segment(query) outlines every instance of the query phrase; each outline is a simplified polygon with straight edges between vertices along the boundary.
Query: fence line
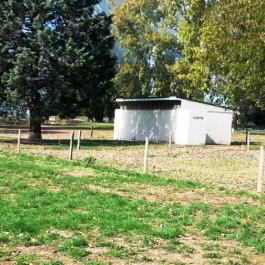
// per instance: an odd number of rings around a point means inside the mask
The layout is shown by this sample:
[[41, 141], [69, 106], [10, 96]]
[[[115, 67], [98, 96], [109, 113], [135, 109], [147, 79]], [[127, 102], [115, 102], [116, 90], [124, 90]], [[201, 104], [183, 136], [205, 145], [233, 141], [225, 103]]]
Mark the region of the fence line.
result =
[[148, 157], [148, 153], [149, 139], [150, 138], [146, 137], [145, 145], [144, 160], [144, 166], [143, 173], [147, 173], [147, 169]]
[[74, 132], [71, 133], [70, 142], [70, 146], [69, 157], [69, 161], [71, 161], [73, 157], [73, 146]]
[[260, 149], [259, 169], [258, 173], [257, 186], [257, 192], [262, 192], [263, 174], [264, 176], [264, 150], [262, 146]]
[[20, 152], [20, 148], [21, 134], [21, 129], [19, 129], [18, 134], [18, 139], [17, 152], [19, 153]]
[[81, 131], [80, 129], [78, 133], [78, 137], [77, 150], [79, 151], [80, 150], [81, 138]]
[[[102, 139], [93, 137], [94, 130], [92, 126], [91, 130], [86, 130], [86, 137], [81, 137], [81, 130], [78, 131], [78, 138], [74, 140], [74, 133], [73, 131], [70, 138], [68, 132], [68, 137], [66, 137], [66, 133], [60, 134], [53, 134], [51, 139], [31, 140], [26, 138], [29, 134], [28, 129], [27, 131], [19, 129], [20, 130], [0, 130], [0, 134], [7, 134], [11, 139], [5, 139], [5, 142], [10, 143], [17, 143], [17, 152], [20, 153], [21, 145], [25, 144], [36, 145], [47, 145], [62, 146], [66, 148], [70, 147], [69, 154], [69, 160], [73, 160], [73, 145], [75, 145], [79, 151], [81, 147], [88, 147], [107, 146], [111, 147], [120, 146], [144, 146], [144, 141], [133, 141], [135, 140], [128, 141], [124, 140]], [[150, 139], [146, 138], [145, 147], [145, 152], [143, 157], [144, 163], [144, 173], [148, 172], [148, 150], [149, 140]], [[263, 175], [263, 164], [259, 168], [259, 177], [257, 182], [257, 191], [261, 192], [264, 183], [262, 183]], [[248, 130], [246, 134], [247, 138], [247, 147], [249, 150], [250, 144], [250, 137], [255, 134]], [[227, 183], [222, 183], [225, 184], [240, 186], [250, 186], [250, 185]], [[171, 141], [172, 135], [170, 130], [169, 135], [169, 147], [171, 147]], [[263, 163], [264, 160], [264, 152], [260, 159], [260, 163]], [[58, 135], [63, 136], [63, 137], [58, 138]], [[41, 136], [46, 137], [45, 133]], [[153, 142], [149, 141], [154, 144], [159, 142]], [[261, 135], [259, 132], [258, 135]]]
[[[96, 131], [93, 126], [88, 130], [74, 130], [77, 132], [78, 138], [73, 140], [73, 145], [77, 146], [78, 151], [81, 147], [106, 146], [123, 146], [144, 145], [145, 140], [133, 140], [135, 139], [127, 140], [123, 139], [115, 140], [114, 139], [97, 136], [94, 135]], [[67, 132], [60, 133], [60, 131], [65, 131], [59, 128], [57, 133], [56, 131], [51, 133], [43, 130], [42, 134], [36, 134], [36, 139], [27, 139], [30, 134], [29, 130], [20, 130], [21, 132], [20, 140], [20, 144], [39, 145], [54, 145], [69, 146], [70, 142], [69, 135], [70, 132], [66, 133]], [[7, 143], [13, 143], [17, 142], [17, 137], [19, 130], [15, 129], [16, 130], [0, 130], [0, 141]], [[167, 142], [157, 141], [149, 141], [153, 144], [164, 144]], [[82, 133], [82, 138], [80, 137]]]
[[[100, 137], [100, 135], [97, 135], [97, 131], [92, 127], [86, 130], [82, 130], [82, 139], [78, 137], [78, 138], [73, 140], [73, 143], [79, 151], [80, 147], [84, 147], [107, 146], [122, 146], [143, 145], [145, 140], [139, 141], [133, 139], [127, 140], [123, 139], [119, 140], [115, 140], [111, 137]], [[26, 144], [37, 145], [69, 145], [70, 142], [69, 137], [69, 130], [66, 134], [65, 129], [59, 128], [57, 130], [48, 128], [42, 132], [42, 140], [36, 140], [28, 139], [29, 134], [30, 134], [29, 130], [21, 129], [20, 144], [22, 145]], [[19, 129], [8, 129], [0, 130], [0, 142], [13, 143], [17, 142], [17, 136], [19, 132]], [[265, 139], [260, 141], [258, 140], [253, 140], [253, 136], [265, 136], [265, 132], [260, 132], [246, 131], [246, 146], [247, 150], [251, 149], [253, 145], [265, 145]], [[151, 139], [149, 139], [150, 143], [155, 144], [163, 144], [168, 143], [170, 149], [172, 142], [172, 133], [170, 129], [169, 134], [168, 142], [162, 141], [154, 141]], [[232, 142], [231, 145], [237, 144], [244, 145], [245, 142], [240, 141], [236, 142]], [[81, 130], [74, 130], [78, 136]], [[80, 141], [80, 143], [77, 142]]]

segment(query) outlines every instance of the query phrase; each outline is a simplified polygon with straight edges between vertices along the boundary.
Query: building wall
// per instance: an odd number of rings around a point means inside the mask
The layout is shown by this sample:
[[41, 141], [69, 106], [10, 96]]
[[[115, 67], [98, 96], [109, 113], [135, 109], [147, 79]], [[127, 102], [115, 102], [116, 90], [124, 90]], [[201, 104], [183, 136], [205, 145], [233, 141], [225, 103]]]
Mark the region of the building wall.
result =
[[172, 142], [183, 145], [204, 145], [205, 143], [226, 144], [231, 144], [231, 131], [232, 113], [226, 112], [220, 112], [208, 111], [204, 109], [185, 109], [181, 108], [176, 110], [125, 110], [119, 109], [115, 110], [114, 139], [137, 140], [145, 140], [145, 137], [149, 137], [150, 141], [159, 142], [163, 141], [167, 142], [169, 139], [169, 132], [172, 131]]
[[164, 110], [127, 110], [115, 109], [115, 114], [114, 139], [141, 140], [145, 140], [145, 137], [149, 137], [151, 141], [169, 141], [169, 133], [171, 129], [173, 131], [174, 124], [176, 124], [177, 114], [177, 110], [170, 110], [172, 111]]
[[207, 120], [206, 139], [206, 143], [209, 144], [221, 144], [230, 145], [231, 143], [231, 135], [232, 117], [233, 113], [227, 113], [229, 112], [224, 113], [209, 111], [207, 114]]
[[195, 109], [199, 110], [200, 109], [210, 111], [227, 112], [232, 113], [233, 111], [219, 107], [213, 106], [215, 105], [206, 104], [198, 102], [186, 100], [183, 99], [181, 102], [181, 108], [186, 109]]
[[175, 128], [174, 141], [176, 144], [187, 145], [203, 145], [205, 144], [206, 136], [207, 112], [206, 110], [188, 109], [180, 109], [176, 112], [178, 112], [177, 119], [177, 124]]
[[188, 145], [189, 141], [189, 124], [190, 126], [189, 120], [190, 110], [186, 109], [179, 109], [177, 112], [177, 121], [174, 130], [172, 134], [172, 141], [176, 144], [184, 145]]

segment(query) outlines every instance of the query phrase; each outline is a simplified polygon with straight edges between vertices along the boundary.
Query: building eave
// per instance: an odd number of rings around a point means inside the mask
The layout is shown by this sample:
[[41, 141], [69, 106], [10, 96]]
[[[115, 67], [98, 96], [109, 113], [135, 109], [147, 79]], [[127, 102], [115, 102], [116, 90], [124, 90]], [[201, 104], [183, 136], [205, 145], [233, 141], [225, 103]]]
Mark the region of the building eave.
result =
[[116, 98], [116, 102], [118, 103], [127, 102], [147, 101], [160, 101], [171, 100], [186, 101], [193, 102], [201, 104], [206, 104], [204, 105], [212, 106], [218, 108], [225, 109], [226, 111], [233, 112], [234, 110], [220, 106], [216, 106], [215, 104], [204, 102], [199, 101], [195, 100], [181, 98], [174, 96], [169, 96], [165, 97], [165, 96], [163, 97], [144, 97], [126, 98]]

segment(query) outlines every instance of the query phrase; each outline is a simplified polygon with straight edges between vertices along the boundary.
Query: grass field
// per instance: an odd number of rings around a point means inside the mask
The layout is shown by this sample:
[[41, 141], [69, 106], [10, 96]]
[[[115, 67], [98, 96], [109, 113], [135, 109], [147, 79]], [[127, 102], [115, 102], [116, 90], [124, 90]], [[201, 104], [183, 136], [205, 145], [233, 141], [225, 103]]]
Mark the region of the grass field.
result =
[[[114, 264], [223, 264], [228, 265], [265, 264], [265, 210], [264, 203], [265, 195], [255, 193], [256, 187], [260, 144], [265, 143], [265, 135], [251, 135], [251, 151], [246, 151], [244, 132], [236, 132], [233, 136], [234, 146], [191, 146], [187, 147], [174, 145], [170, 148], [166, 145], [150, 144], [148, 159], [148, 174], [142, 174], [143, 164], [144, 143], [130, 146], [107, 145], [95, 146], [82, 146], [80, 151], [74, 150], [74, 162], [67, 161], [69, 148], [67, 145], [21, 145], [21, 154], [16, 154], [16, 144], [2, 143], [0, 147], [0, 265], [47, 264]], [[111, 139], [113, 132], [111, 125], [107, 128], [95, 125], [94, 140]], [[54, 130], [47, 126], [48, 135], [54, 138]], [[69, 135], [70, 131], [59, 127], [61, 134]], [[3, 134], [0, 139], [11, 137]], [[88, 129], [82, 135], [90, 134]]]
[[120, 170], [96, 164], [90, 164], [88, 160], [76, 162], [70, 162], [48, 156], [18, 155], [10, 152], [0, 151], [0, 264], [140, 264], [265, 264], [265, 241], [264, 196], [243, 190], [230, 190], [223, 186], [208, 185], [200, 181], [191, 181], [134, 172], [126, 170]]

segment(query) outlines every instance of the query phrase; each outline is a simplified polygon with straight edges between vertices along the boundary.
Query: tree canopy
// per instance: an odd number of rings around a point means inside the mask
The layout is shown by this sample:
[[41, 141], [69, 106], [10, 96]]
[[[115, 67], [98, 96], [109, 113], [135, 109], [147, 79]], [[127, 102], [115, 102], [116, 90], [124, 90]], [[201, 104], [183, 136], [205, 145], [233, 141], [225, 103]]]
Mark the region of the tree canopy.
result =
[[121, 47], [125, 48], [125, 63], [121, 65], [115, 81], [123, 94], [139, 94], [146, 95], [173, 94], [181, 91], [184, 96], [202, 100], [209, 99], [231, 107], [246, 106], [255, 102], [256, 106], [265, 108], [264, 71], [264, 60], [265, 17], [264, 12], [265, 2], [261, 0], [183, 0], [153, 1], [143, 0], [139, 1], [125, 0], [124, 4], [119, 4], [114, 12], [115, 16], [114, 34], [121, 43]]
[[183, 58], [179, 60], [170, 68], [171, 72], [175, 74], [177, 78], [183, 78], [187, 86], [186, 92], [193, 95], [207, 95], [215, 101], [218, 101], [226, 106], [235, 107], [252, 105], [254, 101], [257, 106], [265, 108], [264, 87], [264, 61], [265, 57], [264, 50], [264, 35], [265, 33], [264, 22], [265, 17], [263, 12], [265, 5], [264, 1], [260, 0], [240, 0], [236, 1], [226, 0], [213, 0], [209, 1], [203, 0], [188, 0], [181, 3], [186, 6], [178, 32], [180, 40], [184, 47], [182, 51]]
[[[31, 111], [31, 131], [35, 134], [40, 134], [40, 126], [41, 118], [54, 110], [64, 114], [69, 113], [84, 114], [91, 118], [96, 117], [102, 119], [104, 111], [109, 117], [113, 111], [112, 99], [117, 96], [156, 96], [173, 94], [200, 100], [212, 100], [234, 108], [252, 106], [265, 108], [265, 91], [264, 87], [265, 77], [264, 63], [265, 57], [265, 17], [264, 12], [265, 4], [264, 0], [240, 0], [236, 1], [226, 0], [111, 0], [110, 3], [114, 9], [111, 16], [104, 13], [96, 14], [94, 7], [100, 0], [56, 0], [52, 1], [28, 0], [17, 1], [13, 0], [3, 0], [0, 4], [0, 100], [4, 106], [0, 111], [8, 110], [16, 115], [24, 115], [26, 109]], [[110, 54], [115, 42], [112, 33], [124, 51], [124, 60], [120, 62], [116, 70], [116, 59]], [[113, 32], [111, 28], [112, 17], [114, 21]], [[116, 83], [114, 88], [112, 82]]]
[[265, 70], [264, 66], [265, 60], [265, 2], [261, 0], [239, 0], [237, 1], [223, 0], [217, 2], [210, 8], [205, 13], [201, 30], [201, 43], [202, 51], [199, 55], [201, 64], [210, 69], [218, 81], [222, 89], [226, 91], [229, 98], [232, 103], [238, 105], [250, 104], [254, 101], [258, 107], [265, 107]]
[[126, 96], [144, 95], [147, 96], [151, 95], [156, 96], [170, 94], [172, 88], [176, 86], [172, 75], [168, 70], [167, 65], [174, 64], [175, 57], [181, 54], [181, 48], [176, 37], [169, 30], [175, 30], [178, 24], [178, 17], [176, 16], [173, 21], [169, 21], [168, 7], [169, 1], [156, 0], [152, 1], [146, 0], [126, 0], [124, 4], [117, 5], [114, 11], [114, 35], [124, 49], [125, 62], [119, 66], [119, 71], [115, 81], [121, 93]]

